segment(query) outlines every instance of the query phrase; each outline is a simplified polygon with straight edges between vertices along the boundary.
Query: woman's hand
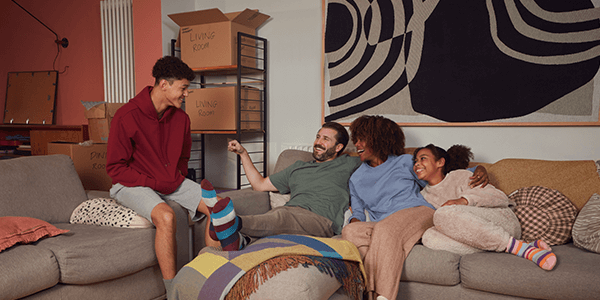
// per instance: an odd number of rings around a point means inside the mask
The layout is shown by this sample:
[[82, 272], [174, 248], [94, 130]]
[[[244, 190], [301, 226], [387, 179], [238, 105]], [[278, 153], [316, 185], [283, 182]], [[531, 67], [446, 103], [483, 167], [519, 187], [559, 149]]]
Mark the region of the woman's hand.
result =
[[471, 180], [469, 184], [470, 187], [473, 188], [477, 186], [481, 185], [481, 188], [485, 187], [489, 182], [488, 174], [486, 169], [482, 166], [477, 166], [473, 174], [474, 175], [470, 177]]
[[442, 206], [453, 205], [468, 205], [468, 201], [466, 198], [462, 197], [462, 198], [450, 200], [446, 201]]

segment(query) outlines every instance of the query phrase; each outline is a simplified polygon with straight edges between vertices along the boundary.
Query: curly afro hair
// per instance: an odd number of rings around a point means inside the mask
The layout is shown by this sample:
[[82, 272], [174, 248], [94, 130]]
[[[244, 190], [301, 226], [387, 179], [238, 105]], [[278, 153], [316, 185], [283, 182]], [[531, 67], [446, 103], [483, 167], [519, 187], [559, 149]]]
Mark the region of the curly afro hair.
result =
[[170, 85], [176, 80], [186, 79], [190, 81], [194, 80], [195, 74], [193, 70], [185, 63], [180, 59], [176, 57], [170, 56], [166, 56], [157, 60], [152, 70], [152, 75], [155, 79], [155, 85], [158, 85], [161, 80], [164, 79], [168, 81]]
[[376, 157], [386, 162], [388, 155], [396, 155], [398, 156], [404, 154], [405, 141], [405, 137], [401, 128], [393, 121], [381, 116], [371, 116], [363, 115], [352, 122], [350, 126], [350, 130], [352, 134], [352, 142], [356, 144], [359, 139], [364, 142], [366, 147], [370, 149]]

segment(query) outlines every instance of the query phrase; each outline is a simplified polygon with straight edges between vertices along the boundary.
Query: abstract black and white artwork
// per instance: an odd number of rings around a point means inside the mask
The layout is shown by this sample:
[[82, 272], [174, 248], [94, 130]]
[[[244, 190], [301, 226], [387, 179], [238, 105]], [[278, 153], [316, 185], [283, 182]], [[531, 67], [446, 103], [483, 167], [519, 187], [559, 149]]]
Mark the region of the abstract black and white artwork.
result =
[[600, 8], [596, 8], [600, 1], [580, 0], [488, 0], [466, 1], [414, 0], [323, 0], [326, 8], [324, 24], [325, 97], [323, 107], [325, 120], [348, 123], [362, 114], [383, 115], [401, 124], [423, 124], [446, 125], [460, 124], [555, 125], [599, 125], [600, 97]]

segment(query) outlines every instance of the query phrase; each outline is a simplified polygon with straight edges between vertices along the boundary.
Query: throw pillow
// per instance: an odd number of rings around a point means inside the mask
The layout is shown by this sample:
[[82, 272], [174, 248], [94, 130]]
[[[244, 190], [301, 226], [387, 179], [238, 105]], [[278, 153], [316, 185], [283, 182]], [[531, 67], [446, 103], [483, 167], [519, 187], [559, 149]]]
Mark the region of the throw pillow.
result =
[[543, 240], [550, 245], [557, 245], [567, 243], [571, 237], [571, 230], [577, 214], [577, 209], [566, 196], [559, 191], [540, 186], [532, 186], [519, 189], [514, 192], [509, 196], [516, 204], [514, 211], [521, 225], [522, 233], [522, 239], [529, 242], [539, 239]]
[[335, 277], [323, 272], [319, 271], [318, 267], [310, 265], [299, 266], [285, 270], [273, 275], [267, 279], [263, 278], [264, 282], [261, 283], [253, 293], [247, 298], [251, 300], [256, 299], [327, 299], [337, 291], [342, 285]]
[[119, 204], [115, 199], [107, 198], [96, 198], [85, 201], [75, 208], [70, 218], [70, 224], [83, 224], [103, 226], [121, 227], [126, 228], [148, 228], [153, 226], [150, 221], [134, 212], [133, 210]]
[[593, 252], [600, 253], [600, 195], [594, 194], [588, 201], [579, 213], [574, 223], [572, 233], [574, 246], [576, 246]]
[[46, 236], [51, 237], [70, 231], [61, 229], [60, 229], [42, 220], [28, 217], [0, 217], [0, 252], [18, 243], [32, 243]]
[[273, 209], [277, 207], [284, 206], [290, 199], [290, 194], [281, 194], [277, 192], [269, 192], [269, 197], [270, 201], [271, 209]]

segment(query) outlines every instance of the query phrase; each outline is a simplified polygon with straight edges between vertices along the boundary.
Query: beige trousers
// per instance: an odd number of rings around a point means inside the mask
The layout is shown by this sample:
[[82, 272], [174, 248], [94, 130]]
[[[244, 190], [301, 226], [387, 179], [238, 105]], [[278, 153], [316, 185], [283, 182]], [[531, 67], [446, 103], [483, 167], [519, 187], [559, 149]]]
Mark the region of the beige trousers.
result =
[[420, 206], [398, 211], [378, 222], [355, 222], [347, 225], [342, 232], [342, 237], [356, 245], [363, 261], [367, 275], [367, 292], [374, 292], [389, 299], [396, 299], [404, 262], [414, 244], [418, 242], [425, 230], [433, 226], [433, 218], [434, 210], [428, 207]]

